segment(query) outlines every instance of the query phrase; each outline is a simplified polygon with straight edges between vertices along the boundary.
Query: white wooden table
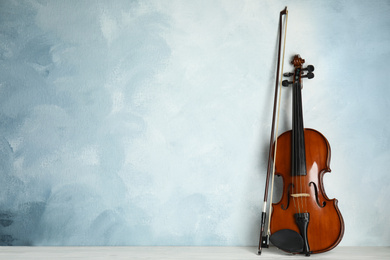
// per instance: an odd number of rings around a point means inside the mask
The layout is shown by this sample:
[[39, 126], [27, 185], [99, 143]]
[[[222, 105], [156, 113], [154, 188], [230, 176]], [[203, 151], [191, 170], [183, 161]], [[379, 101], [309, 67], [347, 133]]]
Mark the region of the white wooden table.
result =
[[360, 259], [390, 259], [390, 247], [338, 247], [326, 253], [312, 255], [310, 258], [300, 255], [293, 255], [287, 254], [273, 247], [268, 249], [264, 249], [261, 256], [256, 255], [257, 249], [254, 247], [0, 247], [0, 259], [5, 259], [9, 260], [18, 259], [37, 259], [41, 260], [48, 259], [52, 260], [57, 259], [118, 259], [145, 260], [149, 259], [168, 260], [193, 260], [197, 259], [202, 260], [239, 260], [254, 259], [258, 260], [279, 259], [287, 259], [291, 260], [300, 259], [351, 259], [355, 260]]

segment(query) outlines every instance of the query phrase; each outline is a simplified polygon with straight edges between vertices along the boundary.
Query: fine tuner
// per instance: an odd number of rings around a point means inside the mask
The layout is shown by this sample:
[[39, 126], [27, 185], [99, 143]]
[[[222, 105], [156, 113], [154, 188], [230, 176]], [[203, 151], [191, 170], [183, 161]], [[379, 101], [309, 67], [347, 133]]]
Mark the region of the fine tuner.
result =
[[[302, 69], [302, 73], [304, 73], [304, 71], [307, 71], [307, 73], [306, 75], [302, 75], [301, 78], [306, 78], [310, 79], [314, 78], [314, 73], [312, 73], [314, 70], [315, 69], [313, 65], [308, 65], [307, 67]], [[283, 82], [282, 80], [282, 85], [286, 87], [291, 84], [293, 84], [293, 82], [292, 81], [284, 80]], [[294, 75], [294, 73], [290, 72], [288, 73], [284, 73], [283, 76], [286, 77], [290, 77]]]

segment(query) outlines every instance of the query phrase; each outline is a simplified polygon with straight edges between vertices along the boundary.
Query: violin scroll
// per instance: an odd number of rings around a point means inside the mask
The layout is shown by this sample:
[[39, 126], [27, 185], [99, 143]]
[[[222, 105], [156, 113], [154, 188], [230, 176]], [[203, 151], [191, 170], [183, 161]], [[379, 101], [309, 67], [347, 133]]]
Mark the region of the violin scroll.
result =
[[299, 56], [301, 55], [295, 55], [292, 61], [291, 62], [292, 66], [293, 64], [295, 68], [301, 68], [302, 66], [305, 62], [306, 61]]
[[[305, 62], [306, 61], [299, 56], [301, 55], [295, 55], [292, 61], [291, 60], [291, 64], [293, 64], [296, 70], [299, 69], [301, 74], [300, 73], [300, 78], [306, 78], [310, 79], [314, 78], [314, 72], [313, 74], [314, 69], [315, 69], [313, 65], [309, 65], [305, 68], [302, 68], [302, 66]], [[293, 81], [284, 80], [283, 82], [282, 80], [282, 85], [286, 87], [293, 83]], [[291, 77], [295, 75], [295, 73], [291, 72], [287, 73], [284, 73], [283, 76], [286, 77]], [[305, 71], [307, 71], [307, 74], [304, 74]]]

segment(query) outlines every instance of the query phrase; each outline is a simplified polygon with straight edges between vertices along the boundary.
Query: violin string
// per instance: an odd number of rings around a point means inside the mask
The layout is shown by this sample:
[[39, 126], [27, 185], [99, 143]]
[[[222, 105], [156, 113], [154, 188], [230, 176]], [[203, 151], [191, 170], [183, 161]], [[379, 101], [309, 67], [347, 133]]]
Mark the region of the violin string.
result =
[[[303, 112], [302, 103], [303, 105], [302, 98], [302, 83], [300, 79], [299, 90], [298, 88], [299, 94], [299, 104], [301, 104], [300, 111], [301, 116]], [[306, 186], [304, 183], [304, 179], [307, 175], [307, 172], [306, 175], [304, 175], [300, 176], [300, 180], [301, 192], [302, 194], [306, 194]], [[307, 212], [307, 197], [305, 196], [301, 196], [302, 206], [302, 213]], [[305, 139], [304, 136], [304, 127], [303, 118], [301, 118], [303, 131], [303, 139]], [[306, 143], [302, 144], [305, 145], [305, 144]], [[304, 155], [305, 157], [307, 156], [305, 155]], [[306, 164], [306, 159], [305, 162]], [[306, 149], [305, 150], [306, 152]]]
[[[307, 188], [305, 184], [305, 180], [307, 175], [306, 164], [305, 167], [305, 171], [306, 175], [300, 176], [300, 178], [301, 192], [306, 195], [307, 193]], [[302, 212], [304, 213], [306, 212], [307, 214], [307, 198], [309, 197], [303, 196], [302, 197], [302, 208], [303, 206]], [[298, 90], [300, 91], [299, 95], [300, 101], [298, 102], [303, 105], [302, 94], [302, 90], [303, 86], [301, 81], [300, 80], [300, 85]], [[305, 134], [303, 118], [301, 118], [302, 120], [303, 138], [304, 142], [303, 144], [305, 148], [305, 139], [304, 132]], [[303, 109], [302, 105], [301, 106], [300, 108], [302, 113], [301, 113], [303, 116]], [[306, 163], [306, 154], [304, 155], [305, 157], [305, 165]], [[306, 152], [306, 149], [303, 150]]]
[[[286, 10], [285, 24], [284, 29], [283, 51], [281, 69], [279, 84], [278, 89], [279, 87], [278, 107], [277, 111], [276, 132], [274, 137], [275, 143], [274, 147], [273, 166], [272, 172], [271, 189], [270, 199], [269, 210], [267, 234], [269, 235], [270, 233], [270, 224], [272, 211], [273, 193], [274, 184], [275, 170], [276, 161], [277, 141], [278, 131], [279, 125], [281, 97], [282, 83], [284, 67], [284, 62], [285, 52], [286, 40], [287, 26], [288, 14], [288, 10]], [[276, 76], [279, 77], [279, 75]]]
[[[296, 170], [297, 166], [295, 160], [295, 167], [296, 168], [292, 169], [294, 175], [293, 178], [293, 187], [295, 187], [295, 191], [294, 194], [299, 194], [301, 189], [300, 185], [300, 181], [299, 174]], [[298, 114], [297, 107], [297, 90], [299, 86], [299, 82], [296, 82], [296, 78], [295, 77], [295, 82], [293, 85], [293, 97], [295, 101], [293, 105], [294, 114], [295, 116]], [[301, 197], [298, 196], [296, 199], [297, 201], [298, 210], [299, 211], [295, 210], [296, 212], [301, 213]], [[293, 131], [297, 131], [297, 127], [295, 124], [293, 127]], [[293, 118], [294, 123], [296, 124], [297, 120], [297, 118]], [[292, 133], [292, 138], [295, 138], [293, 137], [297, 135], [293, 133]], [[292, 152], [295, 152], [295, 148], [294, 150], [292, 146]], [[298, 145], [295, 141], [293, 145]], [[294, 158], [296, 159], [297, 153]], [[293, 200], [295, 200], [295, 197], [293, 197]]]
[[[303, 195], [304, 191], [304, 187], [303, 182], [302, 180], [304, 175], [303, 176], [301, 172], [299, 175], [299, 182], [300, 188], [299, 193], [302, 195], [300, 196], [301, 204], [302, 208], [301, 213], [303, 213], [305, 212], [305, 208], [304, 203], [306, 197]], [[299, 115], [302, 115], [302, 98], [301, 91], [302, 87], [301, 82], [301, 78], [299, 74], [299, 84], [297, 85], [298, 97], [299, 99], [297, 103], [301, 105], [296, 109], [299, 109]], [[299, 122], [303, 122], [303, 118], [301, 117], [299, 121]], [[301, 70], [300, 69], [300, 73], [301, 75]], [[301, 127], [301, 126], [302, 125], [298, 126]], [[304, 134], [303, 132], [302, 134]], [[301, 161], [301, 158], [300, 159]]]

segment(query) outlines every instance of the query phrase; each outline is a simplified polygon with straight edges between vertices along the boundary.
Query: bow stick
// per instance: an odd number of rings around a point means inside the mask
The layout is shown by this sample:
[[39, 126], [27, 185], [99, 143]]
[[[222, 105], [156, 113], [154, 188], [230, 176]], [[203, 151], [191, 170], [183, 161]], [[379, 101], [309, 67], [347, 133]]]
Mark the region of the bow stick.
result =
[[[280, 106], [280, 93], [279, 96], [279, 103], [278, 100], [278, 94], [280, 86], [279, 82], [279, 74], [281, 54], [282, 36], [283, 27], [282, 22], [282, 16], [286, 15], [285, 23], [283, 52], [282, 71], [283, 75], [283, 68], [284, 54], [286, 38], [287, 27], [287, 23], [288, 11], [286, 6], [285, 9], [280, 12], [279, 25], [279, 42], [278, 51], [277, 66], [275, 88], [274, 102], [271, 133], [269, 151], [268, 160], [268, 164], [264, 196], [264, 201], [263, 208], [261, 216], [261, 223], [259, 243], [258, 250], [258, 255], [261, 255], [262, 248], [269, 248], [269, 238], [270, 232], [268, 223], [268, 230], [266, 235], [264, 237], [264, 232], [266, 217], [266, 211], [268, 195], [269, 183], [269, 179], [272, 171], [271, 199], [272, 204], [272, 199], [274, 176], [274, 168], [275, 164], [271, 163], [272, 159], [272, 154], [273, 150], [277, 151], [276, 150], [276, 143], [274, 149], [272, 149], [274, 143], [275, 137], [275, 123], [277, 107], [278, 102]], [[268, 214], [271, 216], [271, 206]], [[279, 108], [278, 110], [278, 116], [279, 114]]]

